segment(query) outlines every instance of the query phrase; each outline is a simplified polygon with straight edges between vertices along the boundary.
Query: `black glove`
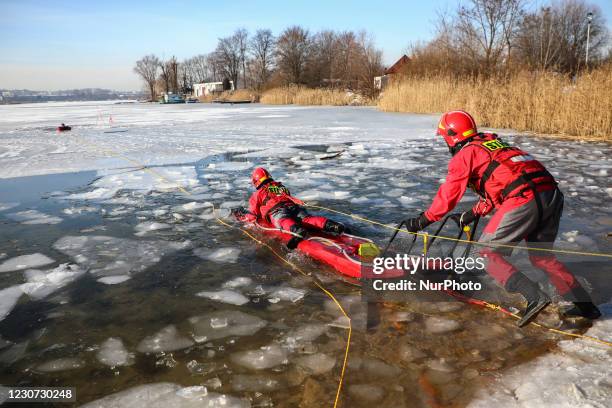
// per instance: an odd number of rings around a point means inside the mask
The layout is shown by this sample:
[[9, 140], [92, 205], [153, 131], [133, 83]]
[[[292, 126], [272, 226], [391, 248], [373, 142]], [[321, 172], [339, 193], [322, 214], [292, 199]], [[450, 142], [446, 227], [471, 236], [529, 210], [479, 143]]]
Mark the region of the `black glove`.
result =
[[404, 221], [405, 226], [408, 232], [414, 233], [422, 230], [432, 223], [422, 212], [419, 217], [415, 218], [411, 218]]
[[456, 213], [451, 215], [450, 218], [456, 222], [459, 227], [464, 227], [462, 226], [470, 225], [477, 217], [473, 210], [469, 210], [462, 213]]
[[249, 213], [248, 212], [244, 207], [240, 206], [241, 207], [236, 207], [231, 209], [230, 211], [232, 215], [233, 215], [236, 217], [240, 217], [244, 216]]

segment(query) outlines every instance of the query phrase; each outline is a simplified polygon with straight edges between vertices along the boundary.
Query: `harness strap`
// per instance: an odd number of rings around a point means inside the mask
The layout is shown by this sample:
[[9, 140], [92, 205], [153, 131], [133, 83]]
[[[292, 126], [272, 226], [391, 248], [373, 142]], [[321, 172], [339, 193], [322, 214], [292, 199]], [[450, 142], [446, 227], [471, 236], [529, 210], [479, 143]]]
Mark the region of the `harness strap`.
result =
[[480, 195], [484, 196], [485, 194], [485, 187], [486, 183], [493, 173], [501, 164], [502, 163], [496, 160], [492, 160], [487, 167], [484, 172], [482, 176], [478, 187], [478, 191]]
[[528, 173], [524, 173], [516, 179], [510, 183], [502, 190], [501, 195], [502, 199], [504, 199], [513, 191], [521, 186], [526, 185], [530, 188], [534, 190], [534, 194], [536, 185], [533, 180], [539, 178], [548, 178], [549, 180], [542, 182], [536, 184], [551, 184], [558, 185], [554, 180], [554, 178], [546, 169], [538, 171]]

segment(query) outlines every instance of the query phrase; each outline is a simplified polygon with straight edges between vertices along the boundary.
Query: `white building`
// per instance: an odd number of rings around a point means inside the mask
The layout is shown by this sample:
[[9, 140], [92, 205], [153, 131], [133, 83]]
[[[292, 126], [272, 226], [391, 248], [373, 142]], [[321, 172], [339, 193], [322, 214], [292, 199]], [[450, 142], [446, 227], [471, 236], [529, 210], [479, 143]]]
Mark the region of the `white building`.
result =
[[[209, 82], [205, 83], [193, 84], [193, 96], [198, 97], [207, 96], [213, 94], [218, 94], [223, 92], [223, 82]], [[235, 90], [234, 86], [233, 81], [229, 81], [230, 83], [230, 90]]]

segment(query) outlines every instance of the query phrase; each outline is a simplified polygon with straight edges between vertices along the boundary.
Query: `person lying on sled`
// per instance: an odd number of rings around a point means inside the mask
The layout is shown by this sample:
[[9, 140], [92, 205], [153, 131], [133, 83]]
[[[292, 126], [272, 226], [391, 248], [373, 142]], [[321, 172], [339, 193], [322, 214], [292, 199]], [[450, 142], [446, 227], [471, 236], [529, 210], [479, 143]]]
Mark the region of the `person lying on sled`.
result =
[[308, 236], [308, 228], [336, 235], [342, 234], [346, 229], [344, 225], [322, 216], [315, 216], [308, 213], [302, 201], [292, 196], [287, 188], [280, 182], [274, 180], [265, 168], [259, 167], [252, 172], [251, 181], [256, 190], [250, 197], [248, 211], [239, 208], [236, 212], [239, 219], [250, 222], [262, 219], [270, 222], [277, 228], [291, 233], [295, 236], [287, 243], [287, 247], [294, 249], [300, 241]]
[[564, 264], [560, 262], [550, 250], [556, 238], [563, 209], [564, 198], [554, 178], [539, 161], [521, 149], [508, 145], [492, 133], [479, 133], [473, 118], [469, 113], [460, 110], [444, 113], [438, 125], [437, 134], [445, 140], [452, 157], [448, 165], [448, 173], [429, 209], [417, 217], [405, 221], [409, 231], [416, 232], [441, 219], [455, 207], [469, 186], [482, 198], [471, 210], [451, 216], [461, 225], [469, 225], [476, 217], [494, 213], [478, 241], [485, 245], [480, 254], [486, 258], [486, 270], [509, 292], [518, 293], [526, 299], [527, 306], [518, 326], [525, 325], [550, 303], [549, 297], [541, 291], [538, 284], [530, 279], [504, 258], [523, 240], [527, 241], [527, 247], [535, 249], [528, 252], [532, 265], [546, 273], [559, 294], [565, 299], [574, 303], [575, 307], [564, 312], [565, 316], [578, 316], [595, 319], [601, 315], [590, 296]]

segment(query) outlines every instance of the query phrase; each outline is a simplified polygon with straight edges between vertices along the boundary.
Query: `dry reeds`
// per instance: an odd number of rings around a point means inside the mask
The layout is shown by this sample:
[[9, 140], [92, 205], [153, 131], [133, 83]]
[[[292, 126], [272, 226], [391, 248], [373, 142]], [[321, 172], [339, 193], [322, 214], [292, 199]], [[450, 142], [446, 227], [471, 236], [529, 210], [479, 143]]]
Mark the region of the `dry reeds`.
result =
[[434, 76], [423, 78], [405, 78], [392, 84], [386, 89], [378, 104], [379, 108], [384, 111], [426, 113], [442, 112], [453, 109], [465, 109], [474, 115], [478, 123], [484, 126], [499, 128], [508, 128], [545, 134], [554, 134], [570, 136], [578, 138], [612, 141], [612, 63], [581, 75], [574, 81], [566, 76], [549, 72], [527, 73], [520, 73], [507, 78], [467, 79], [459, 79], [448, 76]]
[[283, 105], [291, 104], [302, 105], [323, 105], [340, 106], [360, 104], [355, 95], [347, 92], [335, 89], [312, 89], [300, 86], [288, 86], [286, 87], [274, 88], [264, 92], [259, 101], [264, 104]]

